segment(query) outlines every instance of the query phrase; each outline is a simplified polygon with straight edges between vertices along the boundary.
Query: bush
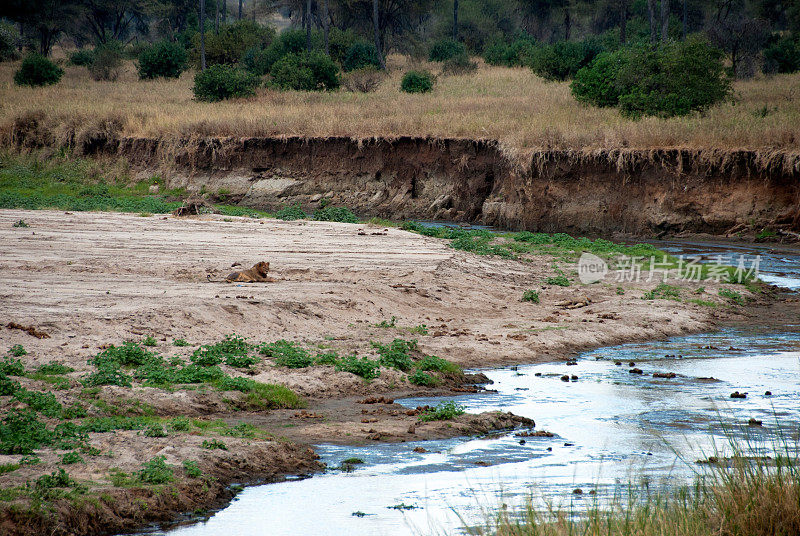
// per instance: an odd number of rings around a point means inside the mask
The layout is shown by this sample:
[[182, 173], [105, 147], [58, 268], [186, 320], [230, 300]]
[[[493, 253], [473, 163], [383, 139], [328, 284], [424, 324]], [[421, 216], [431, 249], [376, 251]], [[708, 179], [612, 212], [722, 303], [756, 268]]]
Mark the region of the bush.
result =
[[800, 38], [790, 35], [785, 35], [777, 38], [773, 37], [763, 52], [764, 58], [764, 72], [769, 74], [778, 73], [792, 73], [800, 70]]
[[731, 81], [724, 68], [724, 54], [700, 39], [689, 39], [682, 42], [670, 42], [658, 48], [639, 46], [602, 54], [591, 64], [578, 72], [571, 86], [573, 94], [577, 100], [599, 106], [618, 106], [623, 114], [634, 118], [649, 115], [664, 117], [680, 116], [705, 109], [727, 98], [731, 92]]
[[462, 43], [449, 39], [443, 39], [433, 43], [429, 52], [429, 61], [436, 62], [443, 62], [459, 55], [466, 55], [466, 48]]
[[373, 342], [372, 345], [380, 356], [379, 361], [381, 365], [391, 368], [395, 368], [404, 372], [410, 370], [414, 364], [409, 353], [417, 349], [417, 340], [406, 341], [402, 339], [395, 339], [388, 345]]
[[367, 67], [372, 67], [376, 68], [380, 67], [380, 58], [374, 44], [362, 41], [359, 41], [352, 44], [346, 52], [342, 65], [345, 72], [348, 72]]
[[196, 461], [189, 460], [185, 460], [182, 462], [185, 471], [188, 476], [192, 478], [198, 478], [202, 476], [202, 471], [199, 467]]
[[61, 463], [64, 465], [68, 465], [78, 463], [85, 463], [84, 459], [76, 452], [68, 452], [61, 456]]
[[439, 381], [436, 377], [432, 375], [419, 370], [416, 370], [414, 373], [408, 376], [408, 381], [413, 384], [421, 386], [432, 387], [438, 385]]
[[516, 40], [509, 44], [501, 42], [496, 42], [486, 47], [483, 57], [487, 64], [494, 65], [501, 65], [509, 67], [516, 67], [529, 65], [531, 59], [537, 50], [535, 39], [528, 37], [524, 37]]
[[25, 349], [21, 344], [17, 344], [12, 346], [9, 350], [9, 354], [15, 357], [20, 357], [26, 355], [28, 353]]
[[349, 372], [368, 380], [376, 378], [380, 375], [379, 366], [380, 368], [380, 363], [376, 360], [371, 360], [365, 357], [363, 358], [359, 358], [355, 355], [351, 355], [340, 360], [336, 365], [336, 369], [342, 371]]
[[30, 454], [36, 449], [53, 442], [53, 433], [49, 431], [44, 423], [38, 420], [36, 413], [28, 409], [10, 409], [0, 423], [0, 454]]
[[423, 93], [430, 92], [433, 88], [434, 82], [435, 80], [432, 74], [427, 71], [408, 71], [403, 77], [401, 83], [401, 91], [409, 93]]
[[442, 72], [443, 74], [452, 75], [464, 75], [476, 71], [478, 66], [476, 62], [471, 61], [467, 54], [461, 54], [447, 60], [443, 63]]
[[172, 468], [165, 463], [166, 456], [157, 456], [142, 465], [142, 469], [137, 474], [139, 480], [144, 483], [157, 485], [166, 483], [172, 481], [174, 472]]
[[117, 79], [123, 63], [123, 55], [122, 44], [117, 41], [110, 41], [110, 42], [97, 46], [93, 53], [93, 61], [89, 66], [89, 70], [94, 80], [99, 81], [113, 81]]
[[557, 276], [551, 277], [546, 278], [546, 283], [550, 285], [554, 285], [564, 287], [570, 286], [570, 282], [568, 278], [562, 274]]
[[8, 375], [19, 376], [24, 375], [24, 366], [21, 360], [6, 356], [0, 363], [0, 372]]
[[284, 340], [279, 340], [273, 343], [264, 343], [259, 349], [260, 353], [266, 356], [274, 359], [277, 365], [292, 368], [303, 368], [308, 367], [314, 364], [314, 359], [310, 356], [309, 352], [295, 343]]
[[137, 343], [127, 342], [118, 347], [112, 345], [108, 348], [104, 350], [90, 362], [97, 365], [100, 361], [115, 360], [119, 365], [126, 366], [139, 366], [145, 364], [154, 354], [142, 348]]
[[286, 221], [291, 221], [303, 219], [307, 219], [307, 215], [302, 209], [300, 203], [289, 206], [284, 206], [275, 214], [275, 218]]
[[345, 207], [324, 207], [316, 210], [314, 213], [314, 220], [319, 221], [339, 222], [346, 223], [357, 223], [358, 219], [355, 214]]
[[20, 36], [17, 28], [10, 24], [4, 22], [0, 22], [0, 62], [7, 61], [13, 61], [18, 59], [19, 55], [17, 51], [17, 46], [20, 41]]
[[[206, 60], [208, 66], [219, 65], [233, 65], [239, 62], [248, 50], [254, 48], [263, 49], [269, 46], [275, 38], [274, 30], [268, 27], [262, 26], [254, 21], [244, 19], [228, 24], [221, 25], [218, 34], [213, 32], [206, 32], [205, 38]], [[198, 68], [200, 65], [200, 37], [198, 33], [193, 36], [192, 61]]]
[[535, 74], [547, 80], [563, 81], [574, 77], [578, 70], [589, 64], [603, 50], [598, 42], [591, 40], [580, 42], [563, 41], [550, 45], [536, 48], [528, 60], [528, 64]]
[[269, 74], [271, 67], [274, 62], [269, 49], [264, 49], [257, 47], [252, 47], [246, 51], [242, 57], [241, 62], [245, 69], [252, 74], [260, 77]]
[[20, 67], [16, 72], [14, 76], [14, 82], [18, 85], [25, 85], [33, 87], [50, 85], [58, 83], [62, 76], [64, 71], [54, 63], [40, 54], [33, 53], [28, 55], [24, 58]]
[[69, 64], [75, 66], [85, 66], [87, 67], [91, 65], [94, 59], [94, 54], [92, 50], [82, 49], [71, 53], [69, 57]]
[[12, 395], [22, 388], [21, 387], [20, 383], [7, 377], [5, 373], [0, 372], [0, 396]]
[[348, 91], [366, 93], [374, 91], [378, 88], [385, 78], [385, 73], [372, 66], [354, 70], [345, 75], [342, 80], [342, 84]]
[[445, 359], [435, 356], [425, 356], [415, 363], [415, 369], [422, 371], [435, 371], [447, 374], [463, 374], [461, 367]]
[[176, 78], [180, 77], [181, 73], [187, 69], [187, 55], [186, 51], [180, 44], [168, 41], [160, 41], [142, 50], [138, 57], [138, 73], [140, 79], [153, 79], [161, 77], [168, 78]]
[[441, 403], [434, 408], [428, 409], [419, 416], [419, 421], [423, 422], [427, 422], [439, 420], [451, 420], [456, 417], [465, 413], [463, 406], [457, 404], [451, 401], [452, 402], [447, 402]]
[[[329, 32], [329, 52], [332, 59], [341, 64], [345, 63], [345, 58], [348, 52], [351, 48], [359, 39], [352, 29], [343, 30], [336, 27], [332, 27]], [[312, 36], [312, 45], [315, 43], [313, 34]]]
[[195, 75], [193, 91], [196, 99], [200, 101], [214, 102], [232, 98], [241, 98], [253, 96], [256, 88], [259, 84], [259, 78], [241, 69], [227, 65], [214, 65]]
[[43, 365], [36, 369], [36, 372], [40, 374], [51, 375], [62, 375], [74, 372], [74, 369], [57, 362], [50, 362]]
[[317, 51], [294, 53], [286, 55], [275, 63], [270, 71], [272, 84], [279, 88], [286, 90], [310, 91], [317, 90], [330, 90], [337, 89], [340, 84], [338, 67], [333, 60], [321, 52]]
[[540, 299], [538, 291], [532, 290], [526, 290], [523, 294], [522, 301], [525, 301], [538, 304], [540, 301]]

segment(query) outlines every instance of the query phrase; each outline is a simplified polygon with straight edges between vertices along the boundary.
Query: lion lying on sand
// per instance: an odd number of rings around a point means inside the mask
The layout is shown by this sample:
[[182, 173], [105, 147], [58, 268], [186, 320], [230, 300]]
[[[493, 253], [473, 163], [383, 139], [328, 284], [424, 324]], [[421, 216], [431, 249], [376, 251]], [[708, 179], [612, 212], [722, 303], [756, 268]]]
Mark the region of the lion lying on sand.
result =
[[[234, 272], [226, 276], [224, 280], [226, 282], [242, 282], [246, 283], [263, 282], [273, 282], [277, 280], [268, 276], [270, 266], [270, 262], [257, 262], [252, 268], [247, 270]], [[211, 280], [210, 276], [207, 277], [210, 282], [216, 282]]]

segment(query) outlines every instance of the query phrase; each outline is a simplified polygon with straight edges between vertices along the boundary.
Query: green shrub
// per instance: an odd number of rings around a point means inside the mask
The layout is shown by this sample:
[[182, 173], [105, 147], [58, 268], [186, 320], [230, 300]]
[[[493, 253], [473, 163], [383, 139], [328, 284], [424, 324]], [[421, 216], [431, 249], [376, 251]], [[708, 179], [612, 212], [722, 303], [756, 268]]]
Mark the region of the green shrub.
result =
[[117, 79], [121, 68], [123, 64], [123, 48], [121, 43], [117, 41], [110, 41], [96, 47], [93, 53], [93, 61], [88, 67], [93, 79], [97, 81], [113, 81]]
[[602, 54], [591, 64], [578, 72], [572, 84], [572, 92], [577, 100], [598, 106], [618, 106], [623, 114], [634, 118], [649, 115], [664, 117], [681, 116], [696, 111], [701, 111], [727, 98], [731, 92], [731, 80], [725, 72], [722, 52], [697, 39], [688, 39], [681, 42], [670, 42], [659, 47], [639, 46]]
[[642, 298], [646, 300], [663, 299], [674, 299], [678, 298], [680, 294], [680, 288], [665, 283], [661, 283], [654, 289], [645, 293]]
[[256, 76], [262, 77], [269, 74], [271, 68], [274, 63], [270, 50], [258, 47], [252, 47], [245, 52], [241, 59], [241, 63], [247, 71]]
[[185, 471], [188, 476], [192, 478], [200, 478], [203, 474], [196, 461], [189, 460], [185, 460], [182, 462]]
[[91, 65], [94, 59], [94, 54], [92, 50], [86, 49], [82, 49], [71, 53], [69, 57], [69, 64], [75, 66], [85, 66], [87, 67]]
[[528, 59], [528, 64], [535, 74], [549, 80], [563, 81], [574, 77], [578, 70], [589, 64], [602, 51], [602, 47], [596, 41], [588, 40], [582, 42], [562, 41], [546, 46], [537, 47]]
[[69, 452], [62, 455], [61, 460], [62, 465], [68, 465], [78, 463], [85, 463], [84, 459], [76, 452]]
[[522, 301], [525, 301], [538, 304], [540, 301], [540, 299], [538, 291], [532, 290], [526, 290], [523, 294]]
[[331, 58], [319, 51], [295, 53], [286, 55], [274, 63], [270, 71], [271, 83], [278, 88], [286, 90], [311, 91], [318, 90], [330, 90], [337, 89], [340, 83], [337, 65]]
[[[340, 64], [344, 64], [347, 53], [356, 42], [360, 42], [361, 40], [352, 29], [343, 30], [336, 27], [332, 27], [329, 32], [329, 52], [332, 59]], [[312, 34], [312, 45], [315, 44], [314, 36]]]
[[40, 491], [45, 491], [54, 488], [76, 487], [76, 483], [62, 467], [57, 471], [55, 471], [50, 474], [46, 474], [39, 477], [35, 482], [35, 488]]
[[198, 72], [195, 76], [193, 90], [196, 99], [200, 101], [214, 102], [234, 98], [243, 98], [253, 96], [259, 84], [259, 78], [234, 66], [220, 64], [209, 67], [204, 71]]
[[7, 61], [14, 61], [18, 59], [19, 55], [17, 50], [17, 46], [21, 41], [21, 37], [17, 28], [14, 26], [8, 23], [0, 21], [0, 62]]
[[408, 93], [424, 93], [432, 91], [434, 85], [435, 79], [432, 74], [427, 71], [408, 71], [403, 77], [401, 81], [401, 91]]
[[0, 396], [12, 395], [22, 388], [20, 383], [7, 377], [5, 373], [0, 372]]
[[781, 36], [775, 36], [771, 38], [763, 53], [764, 57], [764, 72], [769, 74], [778, 73], [792, 73], [800, 71], [800, 37], [789, 34]]
[[138, 74], [140, 79], [171, 78], [178, 78], [188, 67], [186, 50], [180, 44], [169, 41], [160, 41], [149, 46], [142, 50], [138, 57]]
[[[263, 26], [254, 21], [244, 19], [228, 24], [220, 25], [219, 33], [211, 32], [206, 32], [205, 37], [206, 61], [208, 66], [221, 65], [233, 65], [239, 62], [248, 50], [254, 48], [263, 49], [269, 46], [276, 37], [273, 29]], [[191, 57], [195, 66], [200, 67], [200, 37], [198, 33], [194, 35]]]
[[428, 60], [434, 62], [443, 62], [459, 55], [466, 55], [466, 48], [463, 43], [458, 42], [451, 39], [443, 39], [435, 42], [431, 45]]
[[314, 220], [319, 221], [339, 222], [348, 223], [358, 223], [358, 217], [346, 207], [324, 207], [317, 209], [314, 213]]
[[562, 274], [557, 276], [547, 278], [546, 283], [550, 285], [554, 285], [564, 287], [570, 286], [570, 282], [568, 278]]
[[28, 353], [21, 344], [17, 344], [12, 346], [9, 350], [9, 354], [15, 357], [20, 357], [26, 355]]
[[[113, 345], [102, 351], [95, 359], [89, 362], [95, 364], [101, 361], [113, 360], [123, 366], [139, 366], [144, 364], [155, 355], [139, 346], [139, 344], [132, 342], [126, 342], [117, 347]], [[156, 341], [145, 339], [144, 344]]]
[[415, 372], [408, 376], [408, 381], [415, 385], [430, 387], [436, 386], [439, 382], [438, 378], [430, 374], [428, 374], [420, 370], [416, 370]]
[[317, 365], [336, 365], [339, 359], [338, 353], [334, 351], [330, 351], [328, 352], [320, 353], [316, 356], [314, 364]]
[[345, 72], [349, 72], [355, 70], [367, 67], [380, 67], [380, 58], [374, 44], [363, 41], [359, 41], [352, 44], [348, 49], [345, 55], [342, 65]]
[[170, 418], [168, 425], [171, 430], [176, 431], [188, 431], [191, 426], [191, 421], [186, 417], [176, 417], [171, 419]]
[[30, 409], [39, 412], [48, 417], [55, 418], [61, 416], [62, 411], [62, 407], [53, 394], [19, 389], [14, 394], [15, 398], [27, 404]]
[[275, 218], [286, 221], [291, 221], [303, 219], [307, 219], [307, 214], [302, 210], [300, 204], [299, 203], [289, 206], [284, 206], [275, 214]]
[[216, 439], [210, 440], [203, 440], [201, 447], [208, 450], [223, 450], [228, 451], [227, 445], [223, 442]]
[[168, 435], [161, 424], [151, 424], [144, 432], [145, 437], [166, 437]]
[[0, 454], [29, 454], [43, 446], [51, 444], [54, 439], [54, 434], [46, 428], [45, 423], [39, 421], [35, 412], [29, 409], [10, 409], [0, 423]]
[[738, 305], [745, 305], [746, 301], [742, 294], [736, 291], [729, 289], [720, 289], [718, 293], [720, 297], [721, 296]]
[[144, 483], [157, 485], [166, 483], [172, 481], [174, 472], [172, 468], [165, 463], [166, 456], [157, 456], [142, 464], [142, 469], [137, 472], [137, 476], [140, 481]]
[[425, 356], [416, 362], [414, 366], [417, 370], [424, 371], [435, 371], [447, 374], [463, 374], [461, 367], [445, 359], [435, 356]]
[[1, 372], [7, 375], [18, 376], [22, 376], [24, 373], [24, 365], [21, 360], [6, 356], [0, 362], [0, 372]]
[[368, 380], [377, 378], [380, 374], [380, 365], [379, 361], [366, 358], [359, 358], [355, 355], [351, 355], [340, 360], [336, 365], [336, 369], [342, 371], [349, 372]]
[[422, 413], [419, 417], [419, 421], [423, 422], [427, 422], [439, 420], [451, 420], [456, 417], [465, 413], [463, 406], [459, 405], [454, 402], [453, 401], [440, 403], [434, 408], [432, 408]]
[[509, 44], [501, 42], [494, 42], [485, 49], [483, 57], [486, 62], [491, 65], [501, 65], [509, 67], [517, 67], [529, 65], [531, 59], [538, 49], [534, 39], [530, 37], [524, 37], [516, 40]]
[[74, 403], [69, 406], [63, 409], [62, 414], [62, 419], [70, 419], [85, 418], [87, 415], [87, 411], [85, 407], [78, 403]]
[[477, 70], [478, 66], [477, 63], [472, 61], [466, 53], [451, 57], [443, 63], [442, 69], [442, 73], [448, 75], [463, 75], [471, 73]]
[[250, 390], [246, 394], [244, 401], [247, 406], [256, 409], [281, 409], [279, 408], [293, 409], [305, 407], [305, 401], [292, 390], [282, 385], [260, 383], [258, 382], [252, 382]]
[[411, 369], [413, 365], [410, 352], [417, 350], [417, 340], [412, 340], [408, 341], [401, 339], [394, 339], [390, 344], [386, 345], [373, 342], [372, 345], [380, 356], [379, 363], [384, 366], [397, 369], [405, 372]]
[[90, 363], [94, 362], [97, 369], [95, 372], [86, 375], [82, 378], [82, 382], [86, 387], [108, 385], [115, 385], [129, 388], [132, 384], [132, 378], [121, 370], [119, 362], [112, 359], [97, 361], [96, 357], [95, 360], [90, 360]]
[[273, 343], [268, 343], [262, 344], [259, 348], [259, 352], [268, 357], [273, 358], [277, 365], [292, 368], [303, 368], [308, 367], [314, 364], [314, 359], [310, 356], [309, 352], [301, 347], [296, 343], [283, 340], [279, 340]]
[[155, 338], [151, 336], [147, 336], [142, 342], [142, 345], [146, 346], [151, 347], [157, 346], [157, 342]]
[[41, 366], [36, 369], [37, 373], [41, 374], [50, 375], [62, 375], [74, 372], [75, 369], [69, 367], [57, 362], [51, 362], [45, 364]]
[[16, 72], [14, 76], [14, 82], [18, 85], [25, 85], [33, 87], [50, 85], [58, 83], [62, 76], [64, 71], [54, 63], [40, 54], [35, 53], [31, 53], [24, 58], [20, 67]]
[[224, 363], [236, 367], [240, 366], [247, 367], [258, 362], [258, 358], [252, 358], [248, 356], [251, 346], [245, 339], [240, 337], [235, 334], [225, 336], [223, 340], [217, 343], [209, 345], [204, 345], [195, 350], [190, 357], [191, 362], [195, 365], [201, 367], [210, 367]]

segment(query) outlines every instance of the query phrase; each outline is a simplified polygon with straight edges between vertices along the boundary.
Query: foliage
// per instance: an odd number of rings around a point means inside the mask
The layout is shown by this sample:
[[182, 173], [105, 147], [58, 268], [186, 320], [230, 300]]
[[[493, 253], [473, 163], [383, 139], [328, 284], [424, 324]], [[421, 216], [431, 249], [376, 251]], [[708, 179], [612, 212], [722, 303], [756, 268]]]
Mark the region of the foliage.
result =
[[417, 370], [408, 376], [408, 381], [415, 385], [430, 387], [436, 386], [440, 381], [434, 376], [420, 370]]
[[661, 283], [655, 288], [645, 293], [642, 299], [648, 300], [661, 299], [674, 299], [680, 296], [680, 288], [665, 283]]
[[564, 275], [562, 274], [557, 276], [547, 278], [546, 283], [550, 285], [554, 285], [564, 287], [570, 286], [570, 280]]
[[68, 452], [63, 455], [60, 460], [62, 464], [67, 465], [78, 463], [85, 463], [84, 459], [76, 452]]
[[75, 369], [69, 367], [57, 362], [50, 362], [40, 366], [36, 369], [38, 373], [48, 375], [62, 375], [74, 372]]
[[88, 362], [95, 365], [96, 371], [84, 376], [82, 380], [83, 384], [88, 387], [94, 386], [111, 385], [115, 385], [125, 387], [130, 387], [132, 378], [121, 370], [119, 361], [112, 358], [104, 358], [101, 354]]
[[374, 44], [364, 41], [357, 41], [349, 47], [345, 55], [342, 63], [342, 67], [345, 72], [348, 72], [369, 67], [380, 68], [380, 58]]
[[525, 301], [538, 304], [540, 301], [540, 297], [538, 291], [532, 290], [525, 290], [522, 297], [522, 301]]
[[650, 115], [665, 117], [686, 115], [694, 111], [701, 111], [727, 98], [731, 91], [731, 81], [724, 71], [723, 58], [720, 51], [697, 39], [689, 39], [683, 42], [671, 42], [656, 48], [641, 46], [622, 49], [615, 52], [601, 54], [591, 65], [580, 70], [572, 84], [572, 92], [577, 100], [598, 106], [618, 106], [624, 115], [635, 117]]
[[187, 476], [194, 478], [200, 478], [203, 474], [196, 461], [190, 460], [184, 460], [182, 463]]
[[420, 414], [419, 421], [423, 422], [427, 422], [441, 420], [451, 420], [460, 415], [465, 413], [464, 407], [453, 402], [442, 402], [435, 407], [427, 410]]
[[163, 484], [172, 481], [174, 472], [173, 468], [166, 464], [166, 456], [157, 456], [142, 464], [141, 470], [137, 472], [137, 477], [141, 482], [154, 485]]
[[208, 450], [223, 450], [227, 451], [228, 449], [227, 445], [223, 442], [216, 439], [210, 440], [203, 440], [201, 447]]
[[410, 353], [417, 349], [417, 340], [412, 340], [408, 341], [401, 339], [394, 339], [390, 344], [386, 345], [374, 342], [372, 344], [379, 356], [379, 363], [384, 366], [397, 369], [405, 372], [411, 369], [413, 365]]
[[17, 45], [20, 41], [20, 36], [18, 30], [13, 26], [4, 22], [0, 21], [0, 62], [17, 60], [19, 56], [17, 49]]
[[274, 63], [270, 71], [271, 83], [278, 88], [286, 90], [308, 91], [323, 90], [333, 90], [338, 88], [340, 84], [338, 67], [332, 59], [323, 53], [318, 51], [305, 52], [288, 54]]
[[316, 365], [336, 365], [339, 359], [338, 353], [334, 351], [319, 353], [316, 357], [314, 363]]
[[54, 440], [54, 435], [43, 422], [38, 420], [36, 413], [29, 409], [12, 409], [7, 411], [0, 424], [0, 454], [29, 454], [40, 447], [51, 444]]
[[72, 52], [69, 57], [69, 64], [75, 66], [90, 66], [94, 60], [94, 54], [92, 50], [86, 49], [83, 49]]
[[535, 74], [547, 80], [553, 80], [562, 81], [574, 77], [578, 70], [589, 64], [597, 55], [603, 51], [601, 46], [596, 40], [587, 40], [582, 42], [562, 41], [550, 45], [536, 47], [528, 59], [528, 64]]
[[446, 60], [443, 64], [442, 69], [442, 73], [448, 75], [464, 75], [469, 74], [477, 70], [478, 66], [477, 63], [472, 61], [467, 54], [460, 54]]
[[310, 356], [309, 352], [301, 347], [296, 343], [283, 340], [279, 340], [273, 343], [264, 343], [259, 348], [259, 352], [264, 355], [273, 359], [277, 365], [292, 368], [303, 368], [308, 367], [314, 364], [314, 359]]
[[443, 62], [460, 55], [466, 55], [466, 48], [462, 43], [449, 39], [442, 39], [433, 43], [430, 48], [428, 60], [434, 62]]
[[792, 73], [800, 71], [800, 37], [789, 34], [772, 37], [769, 42], [763, 53], [764, 57], [764, 72], [769, 73]]
[[151, 425], [143, 432], [146, 437], [167, 437], [167, 433], [162, 425], [158, 423]]
[[218, 64], [209, 67], [204, 71], [198, 72], [195, 76], [193, 90], [196, 99], [200, 101], [214, 102], [234, 98], [243, 98], [253, 96], [259, 84], [259, 78], [242, 69], [230, 65]]
[[6, 356], [0, 362], [0, 372], [8, 375], [19, 376], [24, 375], [24, 366], [21, 360]]
[[187, 54], [185, 48], [177, 43], [165, 40], [154, 43], [141, 51], [138, 57], [138, 74], [140, 79], [171, 78], [178, 78], [188, 68], [187, 59]]
[[483, 56], [487, 64], [494, 65], [501, 65], [509, 67], [518, 67], [530, 65], [531, 59], [538, 49], [535, 40], [528, 36], [523, 36], [508, 44], [501, 41], [496, 41], [485, 48]]
[[375, 91], [380, 85], [386, 77], [386, 73], [374, 67], [367, 67], [354, 70], [346, 74], [342, 79], [342, 85], [349, 91], [367, 93]]
[[92, 62], [88, 67], [93, 79], [97, 81], [113, 81], [118, 78], [123, 62], [123, 55], [122, 44], [118, 41], [109, 41], [109, 42], [99, 45], [94, 49]]
[[20, 344], [17, 344], [12, 346], [9, 350], [9, 354], [15, 357], [20, 357], [28, 354], [24, 347]]
[[19, 389], [14, 394], [15, 398], [27, 404], [30, 409], [39, 412], [48, 417], [55, 418], [61, 416], [62, 411], [62, 407], [55, 397], [52, 393], [48, 393], [33, 391], [29, 391], [25, 389]]
[[424, 93], [432, 91], [435, 80], [434, 76], [429, 72], [424, 70], [418, 71], [413, 70], [406, 73], [401, 80], [401, 91], [408, 93]]
[[64, 71], [54, 63], [40, 54], [35, 53], [31, 53], [24, 58], [19, 69], [14, 76], [14, 82], [18, 85], [24, 85], [34, 87], [52, 85], [58, 83], [62, 76]]
[[[271, 44], [275, 37], [274, 30], [247, 19], [242, 19], [229, 24], [220, 25], [219, 33], [211, 32], [206, 32], [205, 38], [206, 60], [208, 66], [221, 65], [233, 65], [239, 62], [248, 50], [254, 48], [263, 49]], [[191, 55], [193, 63], [199, 67], [200, 63], [200, 37], [198, 32], [194, 37]]]
[[0, 396], [12, 395], [20, 389], [21, 387], [20, 383], [7, 377], [5, 373], [0, 372]]
[[173, 339], [173, 345], [177, 347], [184, 347], [189, 346], [189, 344], [184, 338]]
[[307, 214], [302, 210], [300, 204], [299, 203], [289, 206], [284, 206], [275, 214], [275, 218], [286, 221], [291, 221], [303, 219], [307, 219]]
[[258, 363], [259, 359], [248, 355], [252, 347], [245, 339], [234, 334], [230, 334], [225, 336], [222, 341], [209, 345], [203, 345], [193, 352], [190, 358], [193, 364], [202, 367], [209, 367], [220, 364], [224, 362], [230, 366], [237, 367], [248, 367], [253, 364]]
[[380, 364], [378, 360], [371, 360], [365, 357], [359, 358], [355, 355], [342, 358], [336, 365], [336, 369], [340, 371], [349, 372], [368, 380], [376, 379], [380, 374]]
[[723, 289], [725, 288], [719, 290], [718, 294], [721, 296], [738, 305], [745, 305], [746, 301], [742, 294], [736, 291], [729, 289]]
[[328, 206], [317, 209], [314, 213], [314, 220], [319, 221], [339, 222], [346, 223], [357, 223], [358, 219], [355, 214], [345, 207], [326, 207]]
[[424, 356], [414, 364], [416, 369], [422, 371], [434, 371], [449, 374], [462, 374], [462, 369], [457, 365], [441, 357], [430, 355], [432, 356]]

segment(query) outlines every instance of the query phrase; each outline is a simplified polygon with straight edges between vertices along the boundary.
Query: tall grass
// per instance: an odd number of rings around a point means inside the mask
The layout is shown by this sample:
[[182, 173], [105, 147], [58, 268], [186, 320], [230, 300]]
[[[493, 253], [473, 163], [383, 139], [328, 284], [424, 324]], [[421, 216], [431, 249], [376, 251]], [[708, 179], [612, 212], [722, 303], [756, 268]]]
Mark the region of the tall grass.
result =
[[584, 514], [551, 506], [543, 511], [536, 509], [530, 501], [522, 510], [500, 511], [488, 522], [486, 532], [502, 536], [571, 536], [575, 535], [596, 536], [795, 536], [800, 534], [800, 467], [798, 463], [799, 450], [796, 438], [781, 437], [768, 450], [771, 456], [764, 456], [765, 449], [753, 442], [751, 438], [735, 439], [729, 433], [728, 440], [732, 454], [729, 458], [717, 453], [705, 471], [699, 472], [693, 484], [670, 492], [654, 493], [635, 488], [624, 494], [617, 494], [607, 502], [595, 498]]
[[195, 102], [191, 91], [193, 72], [188, 72], [176, 80], [139, 81], [131, 64], [115, 82], [95, 82], [82, 67], [67, 66], [61, 83], [45, 88], [23, 88], [13, 85], [12, 78], [18, 62], [0, 63], [0, 125], [7, 129], [17, 116], [33, 111], [43, 111], [52, 130], [65, 136], [99, 119], [114, 118], [122, 120], [124, 135], [145, 136], [211, 135], [254, 136], [289, 135], [367, 137], [402, 135], [498, 139], [511, 154], [521, 154], [533, 149], [593, 149], [682, 147], [697, 149], [726, 149], [797, 150], [800, 145], [797, 128], [800, 123], [800, 73], [735, 82], [736, 102], [718, 105], [704, 114], [672, 119], [646, 118], [636, 121], [621, 117], [616, 110], [587, 107], [574, 101], [567, 82], [546, 82], [527, 69], [488, 66], [481, 63], [477, 71], [465, 76], [440, 76], [433, 93], [409, 95], [398, 90], [403, 73], [413, 66], [406, 57], [394, 56], [390, 58], [390, 76], [372, 93], [279, 91], [261, 88], [253, 98], [215, 103]]

